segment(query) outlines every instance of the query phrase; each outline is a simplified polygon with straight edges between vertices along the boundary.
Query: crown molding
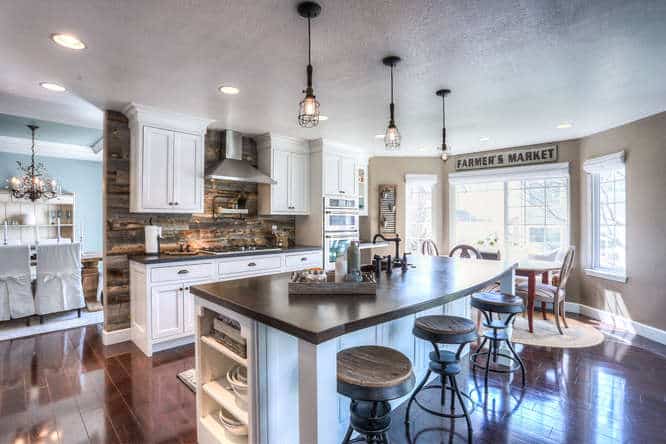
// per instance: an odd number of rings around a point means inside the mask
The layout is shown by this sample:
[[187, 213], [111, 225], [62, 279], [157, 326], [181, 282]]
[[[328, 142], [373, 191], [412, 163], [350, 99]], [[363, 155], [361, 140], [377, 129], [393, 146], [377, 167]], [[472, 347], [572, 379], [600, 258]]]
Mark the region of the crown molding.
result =
[[[52, 157], [91, 161], [102, 162], [103, 158], [102, 150], [96, 153], [89, 147], [84, 146], [44, 141], [37, 141], [37, 157]], [[27, 155], [31, 154], [30, 147], [31, 143], [29, 139], [0, 136], [0, 152], [4, 152]]]
[[122, 112], [129, 120], [131, 125], [135, 125], [139, 126], [144, 125], [201, 135], [205, 135], [207, 128], [215, 119], [203, 118], [159, 109], [135, 103], [130, 103], [124, 108]]

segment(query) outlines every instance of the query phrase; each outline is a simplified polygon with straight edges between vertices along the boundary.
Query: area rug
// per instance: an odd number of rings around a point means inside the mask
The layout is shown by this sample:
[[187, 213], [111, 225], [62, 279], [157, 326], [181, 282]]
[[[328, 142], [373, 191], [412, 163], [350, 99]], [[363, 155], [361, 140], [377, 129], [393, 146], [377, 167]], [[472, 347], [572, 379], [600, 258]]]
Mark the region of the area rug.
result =
[[528, 332], [528, 319], [521, 316], [516, 317], [512, 335], [512, 341], [518, 343], [536, 346], [560, 348], [580, 348], [591, 347], [599, 344], [604, 341], [604, 335], [592, 326], [578, 321], [574, 319], [567, 319], [569, 328], [562, 327], [564, 334], [560, 335], [552, 317], [548, 315], [548, 320], [543, 320], [539, 314], [535, 313], [534, 322], [534, 333]]
[[177, 375], [178, 379], [186, 385], [192, 392], [196, 392], [196, 374], [194, 368], [182, 372]]

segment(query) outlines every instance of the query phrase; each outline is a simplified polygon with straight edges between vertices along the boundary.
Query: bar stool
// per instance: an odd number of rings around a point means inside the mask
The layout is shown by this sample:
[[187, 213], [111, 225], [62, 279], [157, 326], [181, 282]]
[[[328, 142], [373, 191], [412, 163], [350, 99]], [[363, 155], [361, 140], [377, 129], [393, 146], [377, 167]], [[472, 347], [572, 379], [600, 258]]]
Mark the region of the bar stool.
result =
[[[415, 378], [410, 360], [404, 355], [395, 349], [379, 346], [361, 346], [343, 350], [337, 353], [337, 392], [351, 399], [350, 412], [350, 424], [343, 440], [343, 444], [362, 441], [389, 444], [388, 433], [391, 422], [390, 414], [391, 408], [389, 401], [404, 396], [411, 391], [415, 383]], [[360, 437], [351, 440], [352, 431], [359, 433]]]
[[[410, 398], [407, 407], [405, 421], [408, 425], [411, 405], [414, 401], [421, 408], [431, 414], [441, 417], [454, 419], [464, 417], [467, 424], [469, 442], [471, 442], [473, 432], [469, 413], [462, 397], [469, 399], [469, 395], [460, 393], [455, 377], [461, 372], [460, 356], [465, 345], [477, 339], [475, 324], [472, 320], [462, 317], [443, 315], [431, 315], [417, 318], [412, 333], [417, 337], [430, 342], [434, 350], [429, 356], [430, 360], [429, 367], [424, 378], [420, 383]], [[416, 397], [422, 390], [441, 389], [441, 406], [445, 405], [445, 395], [447, 390], [451, 391], [450, 413], [445, 413], [425, 407]], [[456, 353], [439, 349], [438, 344], [459, 344]], [[439, 374], [442, 384], [425, 385], [432, 373]], [[457, 398], [463, 413], [455, 413], [455, 402]]]
[[[472, 367], [484, 369], [484, 381], [487, 388], [489, 372], [502, 373], [513, 373], [520, 369], [522, 377], [522, 386], [525, 386], [525, 367], [522, 360], [515, 350], [506, 331], [515, 315], [524, 311], [524, 303], [522, 298], [518, 296], [495, 292], [483, 292], [473, 294], [471, 300], [471, 306], [479, 310], [485, 318], [484, 326], [488, 329], [483, 334], [483, 339], [476, 353], [471, 354]], [[513, 365], [509, 365], [508, 369], [491, 368], [490, 360], [492, 356], [493, 363], [497, 363], [498, 356], [509, 359]], [[511, 355], [499, 351], [502, 342], [506, 343]], [[504, 321], [498, 317], [493, 320], [493, 314], [509, 314]], [[480, 364], [477, 359], [482, 356], [486, 357], [485, 365]], [[488, 341], [490, 342], [488, 351], [481, 351]]]

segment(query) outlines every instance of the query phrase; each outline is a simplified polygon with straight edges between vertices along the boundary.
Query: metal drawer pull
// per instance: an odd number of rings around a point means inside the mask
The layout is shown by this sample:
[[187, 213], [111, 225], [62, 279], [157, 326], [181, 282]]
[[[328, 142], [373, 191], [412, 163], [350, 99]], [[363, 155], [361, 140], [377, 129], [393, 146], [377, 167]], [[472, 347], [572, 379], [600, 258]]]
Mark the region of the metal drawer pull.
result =
[[188, 274], [189, 272], [189, 270], [185, 269], [181, 269], [183, 270], [179, 270], [178, 273], [179, 275]]
[[252, 262], [248, 263], [248, 265], [249, 267], [253, 267], [257, 265], [255, 264], [257, 263]]
[[307, 257], [303, 257], [302, 256], [301, 261], [307, 261]]

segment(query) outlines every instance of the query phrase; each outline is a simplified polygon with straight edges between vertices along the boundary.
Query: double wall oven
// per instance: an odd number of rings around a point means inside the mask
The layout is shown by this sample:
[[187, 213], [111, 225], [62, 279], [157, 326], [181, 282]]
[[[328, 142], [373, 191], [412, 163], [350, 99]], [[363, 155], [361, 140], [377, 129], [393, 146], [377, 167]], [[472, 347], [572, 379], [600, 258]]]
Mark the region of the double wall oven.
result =
[[335, 262], [338, 249], [341, 248], [346, 249], [350, 242], [359, 240], [359, 220], [358, 199], [355, 197], [343, 196], [324, 196], [324, 216], [323, 227], [324, 263], [326, 270], [331, 270], [335, 268]]

